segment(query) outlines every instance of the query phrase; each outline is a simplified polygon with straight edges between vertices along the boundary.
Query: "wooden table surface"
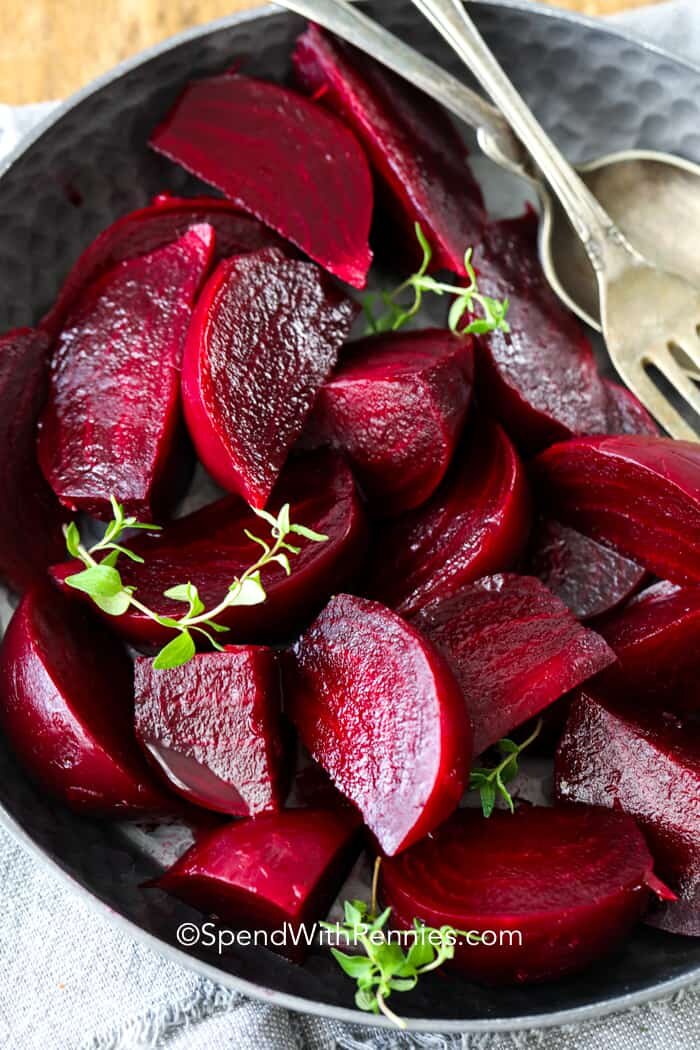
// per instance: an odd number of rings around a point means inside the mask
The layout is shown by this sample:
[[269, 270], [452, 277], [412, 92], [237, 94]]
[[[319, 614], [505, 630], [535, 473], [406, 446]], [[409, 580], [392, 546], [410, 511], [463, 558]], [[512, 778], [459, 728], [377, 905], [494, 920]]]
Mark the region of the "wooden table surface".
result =
[[[64, 96], [128, 56], [182, 29], [248, 7], [258, 6], [263, 0], [0, 0], [0, 103], [25, 103]], [[591, 14], [606, 13], [657, 2], [653, 0], [546, 0], [554, 5]]]

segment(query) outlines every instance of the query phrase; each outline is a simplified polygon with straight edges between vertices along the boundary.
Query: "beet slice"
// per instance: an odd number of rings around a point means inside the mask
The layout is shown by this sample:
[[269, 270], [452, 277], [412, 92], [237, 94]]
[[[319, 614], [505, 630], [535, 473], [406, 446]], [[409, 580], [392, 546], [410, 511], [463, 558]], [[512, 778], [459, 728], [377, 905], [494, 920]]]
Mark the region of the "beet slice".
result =
[[27, 328], [13, 330], [0, 338], [0, 442], [3, 452], [0, 462], [0, 576], [16, 590], [21, 591], [45, 577], [47, 567], [60, 556], [65, 547], [61, 529], [63, 511], [39, 469], [36, 453], [36, 435], [38, 418], [43, 407], [48, 387], [48, 341], [42, 333]]
[[540, 982], [582, 969], [624, 940], [643, 913], [648, 900], [647, 883], [654, 882], [652, 857], [634, 820], [624, 814], [584, 807], [541, 808], [521, 807], [513, 814], [497, 811], [486, 821], [479, 810], [461, 809], [438, 830], [399, 857], [386, 860], [381, 869], [381, 898], [393, 910], [390, 922], [399, 929], [412, 926], [414, 917], [437, 929], [446, 923], [459, 930], [484, 934], [484, 944], [458, 943], [453, 964], [471, 979], [490, 984]]
[[296, 644], [285, 680], [286, 707], [306, 748], [339, 788], [358, 808], [386, 855], [401, 851], [440, 824], [458, 804], [466, 782], [472, 739], [467, 708], [451, 672], [431, 644], [398, 616], [377, 603], [348, 595], [337, 595]]
[[660, 430], [653, 418], [639, 400], [628, 388], [608, 379], [602, 379], [606, 392], [607, 407], [606, 412], [607, 420], [606, 433], [613, 435], [645, 434], [655, 436], [660, 436]]
[[565, 603], [578, 620], [588, 620], [610, 612], [626, 601], [640, 588], [646, 577], [646, 571], [635, 562], [625, 557], [551, 518], [542, 518], [536, 526], [521, 570], [526, 574], [536, 576]]
[[[300, 961], [307, 947], [301, 928], [325, 917], [360, 850], [359, 819], [352, 810], [309, 808], [288, 810], [226, 825], [196, 842], [171, 868], [151, 884], [182, 900], [206, 914], [214, 914], [229, 927], [251, 930], [282, 931], [288, 925], [286, 945], [268, 941], [267, 947], [278, 948]], [[291, 934], [300, 931], [301, 936], [295, 946]]]
[[[231, 635], [222, 635], [220, 641], [282, 641], [303, 627], [332, 593], [346, 582], [360, 565], [366, 549], [366, 527], [363, 511], [351, 472], [338, 454], [325, 451], [298, 457], [287, 465], [270, 505], [275, 513], [288, 501], [291, 505], [291, 520], [330, 537], [326, 543], [302, 542], [300, 554], [293, 558], [292, 574], [288, 577], [280, 566], [272, 565], [262, 573], [268, 600], [258, 606], [230, 608], [218, 620], [231, 628]], [[119, 565], [124, 584], [137, 587], [140, 601], [168, 616], [182, 615], [183, 605], [164, 597], [164, 591], [175, 584], [189, 581], [196, 585], [207, 609], [218, 603], [233, 579], [258, 559], [260, 548], [243, 534], [246, 529], [264, 538], [270, 531], [239, 497], [226, 497], [169, 525], [158, 536], [141, 534], [128, 545], [145, 559], [145, 564], [136, 566], [125, 559]], [[165, 644], [173, 634], [134, 609], [119, 618], [109, 618], [110, 625], [136, 644]], [[75, 561], [55, 566], [51, 573], [59, 584], [80, 568]], [[71, 589], [70, 593], [79, 600], [84, 596]]]
[[177, 463], [179, 426], [179, 376], [184, 342], [193, 304], [211, 260], [215, 233], [210, 226], [193, 226], [182, 239], [148, 254], [119, 263], [88, 287], [64, 326], [55, 344], [49, 399], [41, 420], [39, 455], [42, 470], [61, 502], [72, 510], [82, 510], [97, 517], [111, 518], [110, 493], [125, 505], [127, 511], [147, 520], [160, 516], [177, 493], [171, 482]]
[[359, 307], [335, 288], [315, 265], [286, 258], [282, 253], [272, 249], [224, 260], [207, 283], [193, 314], [185, 349], [182, 376], [182, 395], [186, 421], [200, 459], [216, 481], [226, 489], [240, 494], [251, 504], [264, 507], [291, 446], [300, 434], [322, 384], [336, 363], [338, 352], [348, 334]]
[[658, 905], [651, 917], [652, 923], [672, 932], [700, 935], [700, 726], [683, 724], [659, 711], [641, 710], [635, 698], [625, 699], [596, 687], [594, 691], [586, 688], [573, 704], [556, 756], [555, 783], [558, 798], [613, 808], [635, 816], [640, 825], [655, 859], [658, 873], [679, 896], [679, 900]]
[[153, 148], [225, 194], [238, 208], [250, 213], [289, 240], [335, 276], [357, 288], [364, 288], [372, 257], [368, 242], [373, 206], [372, 178], [363, 150], [354, 135], [337, 118], [295, 92], [279, 85], [230, 74], [191, 82], [149, 142]]
[[599, 635], [581, 626], [564, 604], [534, 577], [507, 574], [484, 578], [443, 599], [438, 599], [422, 607], [412, 621], [444, 655], [461, 687], [471, 715], [474, 731], [474, 753], [478, 754], [588, 678], [613, 662], [616, 656]]
[[350, 345], [343, 353], [340, 365], [318, 395], [311, 427], [316, 439], [331, 444], [347, 453], [356, 476], [375, 513], [388, 516], [421, 505], [432, 495], [447, 471], [471, 400], [473, 375], [473, 341], [437, 328], [423, 331], [373, 336]]
[[577, 439], [552, 446], [538, 457], [535, 464], [546, 505], [558, 519], [640, 563], [658, 576], [679, 583], [700, 581], [700, 444], [650, 436], [627, 436]]
[[530, 526], [530, 497], [524, 469], [513, 447], [501, 428], [488, 419], [477, 417], [472, 420], [462, 448], [457, 451], [451, 470], [433, 497], [422, 507], [383, 525], [375, 539], [371, 569], [368, 574], [372, 595], [406, 616], [428, 602], [455, 592], [463, 585], [490, 573], [506, 569], [514, 564], [526, 543]]
[[479, 242], [486, 219], [480, 187], [469, 170], [465, 145], [445, 111], [412, 85], [312, 24], [298, 40], [293, 58], [297, 79], [308, 92], [317, 95], [321, 103], [338, 113], [358, 137], [384, 187], [388, 205], [395, 214], [411, 247], [415, 245], [414, 224], [419, 222], [434, 251], [433, 267], [465, 275], [464, 251]]
[[0, 723], [14, 753], [29, 774], [45, 791], [78, 811], [110, 817], [133, 817], [170, 811], [178, 807], [157, 787], [133, 735], [133, 665], [119, 643], [87, 610], [65, 598], [48, 584], [27, 591], [9, 623], [0, 652]]

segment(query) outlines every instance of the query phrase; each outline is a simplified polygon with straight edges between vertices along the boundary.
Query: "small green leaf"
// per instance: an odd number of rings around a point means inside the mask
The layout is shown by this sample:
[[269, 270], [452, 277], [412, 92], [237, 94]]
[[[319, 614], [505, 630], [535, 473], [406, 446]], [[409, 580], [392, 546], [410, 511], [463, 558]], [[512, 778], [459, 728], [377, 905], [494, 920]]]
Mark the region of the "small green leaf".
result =
[[384, 911], [379, 914], [373, 921], [370, 928], [373, 931], [381, 930], [386, 924], [391, 914], [391, 907], [387, 907]]
[[374, 960], [381, 970], [383, 977], [388, 980], [402, 967], [406, 960], [404, 953], [398, 944], [392, 942], [388, 943], [379, 944], [374, 947]]
[[286, 554], [282, 553], [278, 554], [269, 559], [279, 564], [285, 572], [287, 576], [290, 576], [292, 571], [289, 559]]
[[152, 666], [156, 669], [172, 669], [187, 663], [195, 655], [196, 649], [191, 633], [187, 630], [183, 630], [177, 635], [164, 647], [159, 651]]
[[458, 333], [460, 323], [466, 311], [466, 303], [464, 297], [457, 297], [453, 303], [450, 309], [448, 317], [448, 326], [452, 332]]
[[514, 741], [508, 738], [502, 738], [496, 745], [498, 750], [502, 755], [513, 754], [517, 754], [520, 749], [518, 744]]
[[103, 563], [85, 569], [79, 573], [66, 577], [66, 583], [73, 588], [88, 594], [91, 598], [114, 598], [123, 588], [122, 581], [118, 570], [111, 566]]
[[407, 963], [409, 967], [417, 968], [433, 962], [435, 955], [435, 950], [429, 939], [427, 931], [422, 934], [417, 931], [416, 938], [410, 947], [407, 956]]
[[355, 1003], [357, 1008], [365, 1012], [369, 1012], [378, 1013], [378, 1006], [376, 996], [373, 992], [368, 989], [359, 988], [355, 995]]
[[259, 572], [237, 583], [234, 589], [230, 590], [226, 605], [235, 606], [253, 606], [263, 603], [266, 599], [266, 593], [262, 585]]
[[330, 950], [333, 956], [346, 974], [354, 979], [369, 976], [374, 968], [374, 964], [369, 957], [361, 955], [350, 955], [332, 947]]
[[289, 503], [285, 503], [278, 514], [277, 523], [277, 529], [280, 536], [286, 535], [290, 530], [290, 507]]
[[427, 238], [424, 233], [420, 222], [415, 222], [415, 233], [418, 241], [423, 251], [423, 260], [420, 268], [419, 273], [424, 274], [427, 270], [431, 262], [433, 253], [432, 248]]
[[120, 616], [127, 612], [131, 602], [131, 594], [125, 589], [113, 597], [109, 597], [91, 596], [94, 603], [106, 614], [112, 616]]
[[328, 535], [317, 532], [303, 525], [297, 524], [291, 524], [290, 531], [299, 535], [306, 539], [315, 542], [325, 542], [329, 539]]
[[403, 992], [407, 992], [412, 990], [416, 987], [418, 979], [417, 975], [408, 978], [396, 977], [392, 978], [389, 982], [389, 987], [393, 990]]
[[265, 521], [271, 528], [276, 529], [277, 527], [277, 518], [267, 511], [261, 508], [251, 507], [251, 508], [256, 515]]
[[496, 796], [496, 788], [492, 781], [485, 781], [479, 789], [483, 815], [486, 819], [491, 816], [495, 806]]
[[187, 603], [189, 606], [188, 617], [193, 617], [198, 616], [204, 611], [205, 607], [199, 596], [197, 588], [191, 582], [174, 586], [164, 592], [164, 596], [176, 601]]
[[350, 926], [356, 926], [363, 921], [363, 913], [361, 909], [356, 906], [352, 901], [344, 901], [344, 915], [346, 924]]
[[251, 532], [245, 528], [244, 533], [248, 539], [262, 547], [266, 555], [269, 555], [271, 549], [266, 541], [256, 536]]
[[80, 558], [80, 553], [79, 549], [81, 541], [80, 532], [75, 522], [71, 521], [70, 523], [64, 526], [63, 530], [66, 543], [66, 547], [69, 554], [74, 558]]

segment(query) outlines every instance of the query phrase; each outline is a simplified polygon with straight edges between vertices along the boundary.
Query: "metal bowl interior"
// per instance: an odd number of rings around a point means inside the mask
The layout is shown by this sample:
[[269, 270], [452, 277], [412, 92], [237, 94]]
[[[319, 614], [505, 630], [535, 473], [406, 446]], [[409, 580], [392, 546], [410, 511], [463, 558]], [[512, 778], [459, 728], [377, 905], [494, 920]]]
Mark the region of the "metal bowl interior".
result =
[[[75, 256], [105, 225], [161, 190], [190, 193], [198, 184], [146, 148], [147, 136], [189, 78], [220, 71], [235, 64], [254, 75], [279, 80], [288, 76], [291, 45], [302, 24], [297, 18], [268, 7], [187, 33], [129, 62], [81, 92], [49, 118], [7, 164], [0, 180], [0, 330], [34, 322], [51, 302]], [[524, 0], [473, 3], [474, 17], [509, 73], [560, 146], [576, 162], [631, 148], [664, 149], [700, 163], [700, 70], [587, 20], [535, 7]], [[138, 888], [154, 872], [154, 834], [79, 818], [36, 791], [0, 740], [0, 819], [24, 842], [69, 877], [75, 887], [154, 948], [219, 981], [283, 1006], [362, 1023], [383, 1023], [353, 1010], [352, 987], [325, 950], [314, 953], [303, 968], [294, 967], [263, 948], [238, 948], [224, 958], [178, 948], [174, 934], [179, 921], [194, 915], [159, 893]], [[493, 990], [442, 977], [422, 981], [420, 989], [401, 1001], [411, 1029], [466, 1031], [508, 1029], [571, 1022], [640, 1002], [700, 979], [700, 942], [641, 928], [621, 951], [578, 977], [540, 986]], [[459, 74], [456, 61], [407, 0], [376, 0], [366, 6], [375, 18]], [[495, 184], [506, 176], [486, 166], [479, 173]]]

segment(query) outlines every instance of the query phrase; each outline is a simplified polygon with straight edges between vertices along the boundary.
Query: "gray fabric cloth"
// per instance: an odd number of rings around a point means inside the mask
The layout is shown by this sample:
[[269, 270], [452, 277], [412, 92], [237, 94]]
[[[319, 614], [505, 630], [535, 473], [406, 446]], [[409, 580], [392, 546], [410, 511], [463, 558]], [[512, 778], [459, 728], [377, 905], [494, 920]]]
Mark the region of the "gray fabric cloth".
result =
[[[0, 1047], [10, 1050], [134, 1050], [166, 1046], [172, 1050], [414, 1050], [531, 1050], [691, 1050], [700, 1045], [700, 987], [618, 1015], [572, 1027], [490, 1036], [447, 1037], [437, 1034], [411, 1037], [359, 1027], [355, 1028], [286, 1012], [246, 998], [201, 979], [134, 942], [129, 935], [111, 925], [105, 912], [93, 910], [5, 833], [0, 830], [0, 882], [4, 890], [4, 906], [0, 914], [0, 956], [3, 961], [3, 979], [0, 983]], [[645, 8], [614, 19], [700, 63], [700, 5], [697, 0], [678, 0], [649, 9]], [[46, 110], [46, 106], [11, 108], [0, 105], [0, 158]]]

